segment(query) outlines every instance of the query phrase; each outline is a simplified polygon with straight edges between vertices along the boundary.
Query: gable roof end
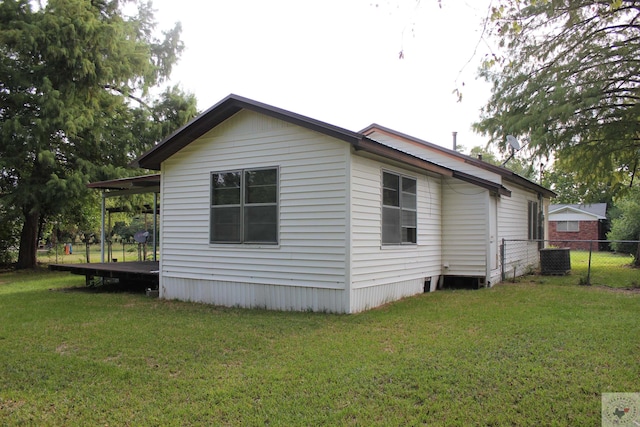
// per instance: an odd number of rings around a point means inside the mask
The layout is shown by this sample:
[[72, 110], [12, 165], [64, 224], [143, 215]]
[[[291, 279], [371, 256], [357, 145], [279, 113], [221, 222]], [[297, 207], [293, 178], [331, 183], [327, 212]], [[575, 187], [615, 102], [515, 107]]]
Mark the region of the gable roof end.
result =
[[549, 206], [549, 215], [553, 214], [558, 213], [569, 211], [576, 213], [580, 213], [596, 217], [598, 219], [602, 220], [606, 219], [606, 203], [596, 203], [594, 204], [589, 204], [585, 205], [581, 204], [553, 204]]
[[198, 116], [163, 140], [150, 150], [143, 154], [134, 162], [137, 166], [148, 169], [159, 170], [162, 162], [204, 134], [241, 110], [246, 109], [288, 122], [302, 126], [353, 144], [362, 138], [362, 135], [324, 122], [236, 95], [231, 94]]

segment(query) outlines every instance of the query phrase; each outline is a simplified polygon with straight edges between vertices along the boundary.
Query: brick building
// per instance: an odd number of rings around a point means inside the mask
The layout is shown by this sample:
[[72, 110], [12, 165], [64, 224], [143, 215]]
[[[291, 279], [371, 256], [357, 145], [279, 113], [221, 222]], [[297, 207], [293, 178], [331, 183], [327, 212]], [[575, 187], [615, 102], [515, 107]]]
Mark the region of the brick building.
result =
[[568, 247], [575, 250], [589, 250], [590, 246], [594, 250], [601, 250], [606, 249], [602, 243], [593, 242], [593, 244], [589, 241], [605, 240], [607, 230], [606, 203], [598, 203], [589, 205], [567, 204], [553, 204], [549, 206], [548, 223], [550, 244], [554, 246], [564, 247]]

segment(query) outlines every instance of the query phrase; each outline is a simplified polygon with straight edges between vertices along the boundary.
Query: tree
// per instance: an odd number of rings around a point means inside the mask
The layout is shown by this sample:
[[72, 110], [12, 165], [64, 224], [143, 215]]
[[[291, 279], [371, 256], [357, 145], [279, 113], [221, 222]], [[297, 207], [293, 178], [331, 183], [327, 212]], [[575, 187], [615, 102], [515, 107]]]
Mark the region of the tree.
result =
[[[616, 206], [618, 213], [611, 221], [611, 231], [607, 234], [607, 238], [611, 240], [640, 240], [640, 188], [635, 187], [624, 197], [617, 201]], [[617, 251], [634, 255], [634, 261], [633, 265], [640, 268], [640, 244], [634, 243], [612, 242], [611, 246]]]
[[0, 267], [11, 264], [13, 257], [14, 249], [18, 242], [19, 219], [20, 215], [14, 207], [5, 205], [3, 203], [1, 198], [0, 200]]
[[31, 0], [5, 0], [0, 2], [0, 119], [2, 123], [0, 154], [0, 195], [5, 205], [17, 207], [24, 216], [17, 267], [30, 268], [36, 265], [36, 239], [43, 220], [61, 212], [75, 199], [84, 194], [86, 182], [115, 176], [138, 154], [150, 147], [148, 133], [139, 133], [148, 109], [144, 100], [150, 88], [161, 83], [167, 78], [183, 47], [179, 37], [181, 29], [179, 24], [163, 34], [163, 40], [155, 39], [153, 31], [155, 25], [150, 3], [137, 3], [137, 14], [131, 17], [124, 14], [120, 0], [49, 0], [44, 7], [33, 7]]
[[504, 55], [496, 55], [485, 62], [479, 74], [493, 84], [492, 95], [481, 113], [481, 120], [474, 125], [475, 129], [490, 137], [492, 142], [505, 149], [505, 135], [510, 134], [531, 140], [529, 147], [535, 155], [552, 156], [574, 172], [577, 179], [583, 182], [610, 182], [610, 188], [633, 184], [637, 172], [640, 144], [640, 61], [640, 27], [637, 21], [640, 14], [640, 1], [624, 0], [597, 1], [593, 0], [504, 0], [491, 12], [492, 33]]

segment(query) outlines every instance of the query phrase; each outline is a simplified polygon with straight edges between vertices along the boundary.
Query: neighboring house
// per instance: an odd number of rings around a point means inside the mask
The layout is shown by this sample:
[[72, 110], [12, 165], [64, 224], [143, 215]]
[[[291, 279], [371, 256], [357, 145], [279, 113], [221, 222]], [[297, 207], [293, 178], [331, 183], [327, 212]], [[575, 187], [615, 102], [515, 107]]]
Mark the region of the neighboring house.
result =
[[596, 250], [604, 249], [600, 243], [594, 241], [606, 239], [607, 224], [606, 209], [607, 207], [606, 203], [597, 203], [595, 204], [554, 204], [549, 206], [549, 240], [552, 245], [557, 246], [568, 247], [575, 250], [587, 250], [591, 249]]
[[[424, 291], [431, 291], [448, 280], [468, 280], [479, 286], [490, 286], [501, 280], [500, 239], [523, 239], [530, 249], [532, 265], [538, 262], [536, 239], [545, 236], [544, 213], [554, 193], [509, 171], [377, 125], [355, 132], [231, 94], [137, 159], [140, 167], [161, 171], [160, 297], [231, 306], [354, 313]], [[527, 267], [519, 260], [519, 274]]]

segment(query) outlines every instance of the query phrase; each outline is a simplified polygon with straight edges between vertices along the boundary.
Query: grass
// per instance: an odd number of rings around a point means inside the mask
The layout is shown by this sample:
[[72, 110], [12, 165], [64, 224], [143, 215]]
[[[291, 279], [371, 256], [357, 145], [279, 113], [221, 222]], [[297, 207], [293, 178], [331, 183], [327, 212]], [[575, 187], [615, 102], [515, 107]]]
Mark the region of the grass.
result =
[[[627, 254], [620, 254], [609, 252], [592, 252], [589, 282], [593, 285], [606, 286], [620, 288], [640, 288], [640, 269], [632, 267], [633, 257]], [[587, 284], [587, 276], [589, 272], [589, 251], [571, 251], [570, 255], [571, 261], [572, 275], [578, 277], [578, 283]]]
[[420, 295], [354, 316], [230, 309], [198, 304], [151, 299], [139, 294], [87, 292], [80, 276], [43, 272], [0, 273], [0, 425], [182, 425], [390, 425], [481, 426], [600, 425], [601, 392], [640, 391], [640, 292], [575, 286], [575, 277], [530, 278], [477, 291], [442, 291]]

